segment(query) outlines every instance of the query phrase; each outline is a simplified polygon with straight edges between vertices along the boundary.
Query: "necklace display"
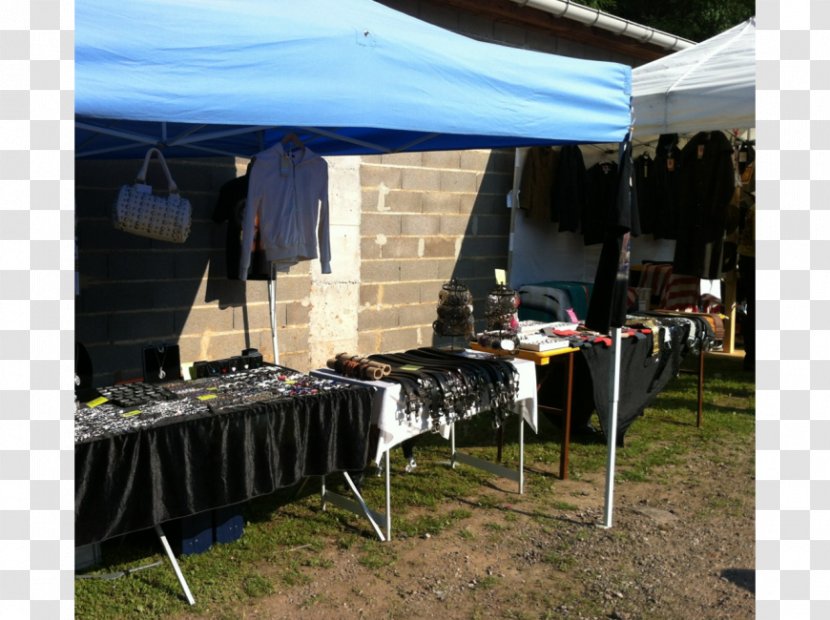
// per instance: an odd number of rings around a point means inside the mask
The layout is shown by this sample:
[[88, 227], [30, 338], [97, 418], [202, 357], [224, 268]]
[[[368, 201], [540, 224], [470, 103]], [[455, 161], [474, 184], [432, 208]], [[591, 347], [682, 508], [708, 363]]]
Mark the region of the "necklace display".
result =
[[[165, 346], [161, 345], [155, 351], [155, 357], [158, 364], [159, 369], [158, 376], [160, 380], [164, 380], [166, 376], [166, 373], [164, 369], [164, 363], [167, 357], [167, 350]], [[161, 353], [161, 359], [159, 359], [159, 353]]]
[[[265, 403], [297, 398], [312, 397], [327, 392], [352, 388], [349, 384], [334, 380], [320, 379], [285, 367], [267, 366], [220, 376], [187, 381], [177, 380], [160, 385], [141, 382], [116, 385], [97, 389], [98, 398], [88, 402], [76, 402], [75, 419], [75, 442], [87, 441], [100, 437], [133, 431], [153, 426], [161, 421], [180, 417], [205, 415], [231, 412], [260, 403]], [[159, 360], [164, 358], [159, 350]]]

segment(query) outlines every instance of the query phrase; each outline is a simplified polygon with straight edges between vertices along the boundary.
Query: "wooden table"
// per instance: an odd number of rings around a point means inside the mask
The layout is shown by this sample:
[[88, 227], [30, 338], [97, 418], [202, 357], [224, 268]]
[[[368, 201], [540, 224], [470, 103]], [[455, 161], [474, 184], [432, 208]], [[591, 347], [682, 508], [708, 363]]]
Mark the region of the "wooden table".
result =
[[[537, 393], [545, 382], [550, 378], [551, 374], [550, 368], [551, 360], [563, 360], [567, 365], [567, 371], [565, 377], [565, 403], [563, 408], [537, 403], [537, 409], [560, 414], [564, 416], [564, 421], [560, 455], [560, 479], [564, 480], [568, 478], [569, 446], [571, 427], [571, 419], [574, 364], [574, 354], [580, 350], [577, 348], [567, 347], [549, 351], [539, 352], [520, 349], [508, 351], [486, 348], [473, 341], [469, 346], [475, 350], [487, 352], [497, 355], [510, 356], [531, 361], [538, 367], [545, 367], [545, 372], [540, 376], [537, 371]], [[497, 460], [501, 461], [501, 450], [503, 442], [503, 428], [499, 428], [499, 436]]]

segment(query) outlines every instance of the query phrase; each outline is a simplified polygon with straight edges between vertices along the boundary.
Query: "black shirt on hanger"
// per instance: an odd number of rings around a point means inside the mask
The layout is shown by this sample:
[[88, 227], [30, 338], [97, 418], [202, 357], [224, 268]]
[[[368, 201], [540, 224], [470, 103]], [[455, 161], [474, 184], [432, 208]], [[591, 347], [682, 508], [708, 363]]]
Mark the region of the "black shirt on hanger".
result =
[[618, 167], [615, 162], [603, 161], [594, 165], [587, 171], [588, 187], [587, 195], [582, 214], [582, 229], [585, 245], [602, 243], [604, 239], [604, 229], [608, 217], [613, 215], [617, 199], [618, 181]]
[[635, 186], [641, 230], [642, 234], [653, 234], [656, 216], [656, 205], [654, 181], [655, 171], [655, 161], [648, 153], [644, 153], [634, 160], [635, 180]]
[[[226, 245], [226, 262], [227, 278], [231, 280], [239, 280], [239, 269], [241, 248], [242, 226], [248, 191], [248, 184], [249, 178], [247, 174], [233, 179], [224, 184], [220, 189], [219, 194], [212, 218], [217, 224], [227, 220]], [[270, 280], [270, 266], [266, 260], [264, 251], [258, 249], [258, 238], [254, 244], [254, 249], [247, 279], [260, 280]]]
[[566, 145], [561, 148], [552, 192], [551, 211], [551, 221], [559, 223], [559, 232], [580, 232], [581, 217], [586, 197], [587, 185], [586, 171], [582, 154], [580, 148], [575, 145]]
[[677, 239], [679, 204], [679, 186], [680, 172], [682, 168], [681, 152], [678, 146], [679, 138], [677, 134], [664, 134], [659, 137], [655, 153], [652, 179], [650, 184], [654, 203], [654, 215], [653, 234], [656, 239]]

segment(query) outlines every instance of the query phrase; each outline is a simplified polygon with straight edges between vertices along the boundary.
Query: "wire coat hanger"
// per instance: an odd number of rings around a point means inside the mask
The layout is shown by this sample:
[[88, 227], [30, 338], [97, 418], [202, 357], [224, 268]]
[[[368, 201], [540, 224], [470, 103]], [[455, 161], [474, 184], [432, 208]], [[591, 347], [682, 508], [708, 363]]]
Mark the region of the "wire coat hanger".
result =
[[284, 146], [289, 143], [301, 150], [305, 150], [305, 145], [303, 141], [293, 132], [289, 132], [282, 137], [281, 144]]

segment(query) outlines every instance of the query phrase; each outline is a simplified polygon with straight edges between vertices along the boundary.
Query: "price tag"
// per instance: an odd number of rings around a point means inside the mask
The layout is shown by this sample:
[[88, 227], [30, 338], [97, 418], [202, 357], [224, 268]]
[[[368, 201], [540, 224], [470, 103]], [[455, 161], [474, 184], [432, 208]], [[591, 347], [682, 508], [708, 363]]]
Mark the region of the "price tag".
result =
[[133, 417], [140, 414], [142, 412], [139, 410], [131, 410], [133, 411], [126, 412], [121, 414], [121, 417], [126, 418]]
[[102, 396], [93, 400], [88, 402], [87, 405], [88, 407], [93, 408], [101, 405], [109, 401], [108, 400], [108, 399]]
[[421, 366], [411, 365], [407, 365], [399, 367], [401, 370], [410, 371], [417, 371], [421, 369], [422, 368]]
[[198, 400], [203, 401], [214, 399], [217, 397], [215, 394], [208, 394], [197, 397]]
[[495, 278], [497, 285], [506, 285], [506, 274], [505, 270], [501, 269], [495, 269]]

